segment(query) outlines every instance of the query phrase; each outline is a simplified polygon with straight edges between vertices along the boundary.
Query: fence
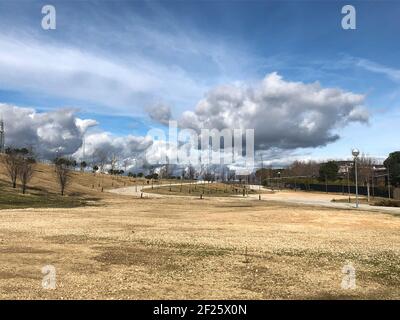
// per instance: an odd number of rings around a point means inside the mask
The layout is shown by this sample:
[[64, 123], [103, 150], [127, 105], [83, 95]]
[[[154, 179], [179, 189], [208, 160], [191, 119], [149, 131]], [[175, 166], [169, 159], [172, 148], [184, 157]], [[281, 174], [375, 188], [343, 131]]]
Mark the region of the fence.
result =
[[400, 188], [395, 188], [393, 192], [393, 199], [400, 200]]
[[[352, 194], [356, 194], [356, 187], [351, 185], [349, 186], [345, 185], [317, 184], [296, 183], [296, 185], [291, 183], [285, 183], [283, 187], [293, 189], [295, 188], [306, 191], [315, 191], [337, 193], [348, 194], [348, 193]], [[387, 187], [374, 187], [370, 186], [370, 196], [385, 197], [389, 197], [389, 192]], [[368, 186], [358, 186], [358, 194], [368, 196]], [[393, 189], [391, 189], [391, 195], [392, 199], [394, 194]]]

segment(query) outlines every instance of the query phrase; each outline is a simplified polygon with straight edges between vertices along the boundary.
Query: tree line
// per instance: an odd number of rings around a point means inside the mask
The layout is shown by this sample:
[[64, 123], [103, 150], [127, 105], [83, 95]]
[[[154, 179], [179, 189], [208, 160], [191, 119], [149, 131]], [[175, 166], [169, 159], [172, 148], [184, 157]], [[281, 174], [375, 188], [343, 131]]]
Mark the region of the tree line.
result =
[[[256, 176], [264, 182], [269, 179], [277, 179], [281, 178], [287, 180], [291, 178], [306, 180], [314, 180], [314, 182], [326, 183], [328, 181], [332, 182], [345, 179], [354, 182], [355, 178], [355, 170], [354, 161], [338, 161], [332, 160], [320, 163], [315, 161], [295, 161], [285, 168], [275, 169], [271, 167], [257, 170]], [[389, 156], [384, 160], [383, 165], [374, 158], [363, 155], [357, 158], [357, 171], [359, 182], [366, 185], [379, 177], [384, 178], [385, 183], [399, 187], [400, 185], [400, 151], [389, 153]], [[383, 169], [384, 172], [379, 173], [379, 169]], [[340, 171], [341, 165], [343, 169]]]

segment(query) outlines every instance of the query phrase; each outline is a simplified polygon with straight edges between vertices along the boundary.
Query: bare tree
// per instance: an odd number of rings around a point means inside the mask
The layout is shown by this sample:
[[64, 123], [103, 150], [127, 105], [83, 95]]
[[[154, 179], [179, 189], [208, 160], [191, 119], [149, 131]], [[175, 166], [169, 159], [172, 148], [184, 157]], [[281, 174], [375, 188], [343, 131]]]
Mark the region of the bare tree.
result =
[[364, 154], [362, 154], [358, 159], [358, 175], [361, 183], [368, 184], [372, 179], [374, 175], [374, 168], [377, 164], [377, 163], [376, 159], [369, 157]]
[[204, 180], [208, 182], [213, 182], [215, 179], [215, 172], [208, 167], [206, 167], [206, 169], [203, 176], [204, 176]]
[[194, 179], [196, 175], [196, 171], [194, 167], [194, 165], [193, 167], [190, 163], [187, 169], [187, 175], [188, 179], [193, 180], [194, 180]]
[[99, 169], [101, 173], [104, 172], [104, 168], [108, 161], [109, 157], [108, 153], [104, 150], [100, 149], [96, 149], [94, 153], [94, 157], [97, 159], [98, 163]]
[[19, 178], [21, 182], [22, 193], [25, 194], [27, 185], [28, 183], [31, 179], [33, 175], [34, 171], [35, 161], [32, 157], [27, 157], [29, 158], [25, 158], [21, 159], [19, 168], [18, 172]]
[[319, 175], [319, 170], [320, 164], [314, 161], [299, 161], [295, 160], [289, 167], [286, 171], [289, 176], [308, 176], [310, 177]]
[[9, 148], [7, 148], [5, 156], [3, 158], [3, 162], [6, 169], [8, 175], [11, 181], [13, 189], [14, 188], [16, 188], [16, 183], [18, 175], [18, 171], [20, 166], [20, 158], [19, 153], [17, 149]]
[[59, 158], [55, 160], [56, 171], [56, 175], [57, 183], [59, 184], [60, 190], [62, 196], [64, 195], [65, 189], [70, 182], [71, 178], [71, 167], [72, 163], [69, 159]]
[[113, 173], [116, 169], [116, 165], [117, 167], [118, 160], [115, 154], [114, 153], [110, 161], [111, 169]]
[[235, 171], [233, 170], [229, 170], [228, 173], [228, 181], [234, 181], [235, 179]]
[[129, 164], [130, 163], [128, 159], [126, 159], [123, 161], [124, 171], [125, 172], [127, 172], [127, 168]]

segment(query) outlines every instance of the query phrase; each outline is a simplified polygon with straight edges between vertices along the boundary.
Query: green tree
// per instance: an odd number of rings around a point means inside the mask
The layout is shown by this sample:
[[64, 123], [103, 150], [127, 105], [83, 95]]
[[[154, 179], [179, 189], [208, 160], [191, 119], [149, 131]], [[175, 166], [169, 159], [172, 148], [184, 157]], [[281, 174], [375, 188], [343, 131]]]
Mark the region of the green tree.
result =
[[333, 181], [337, 179], [339, 167], [335, 161], [328, 161], [328, 162], [321, 164], [319, 170], [319, 179], [322, 181], [328, 180]]
[[83, 160], [80, 164], [80, 170], [83, 172], [87, 166], [87, 163], [84, 161]]
[[384, 161], [384, 165], [389, 171], [390, 177], [389, 175], [390, 182], [392, 185], [399, 186], [400, 184], [400, 151], [396, 151], [389, 154], [388, 158]]

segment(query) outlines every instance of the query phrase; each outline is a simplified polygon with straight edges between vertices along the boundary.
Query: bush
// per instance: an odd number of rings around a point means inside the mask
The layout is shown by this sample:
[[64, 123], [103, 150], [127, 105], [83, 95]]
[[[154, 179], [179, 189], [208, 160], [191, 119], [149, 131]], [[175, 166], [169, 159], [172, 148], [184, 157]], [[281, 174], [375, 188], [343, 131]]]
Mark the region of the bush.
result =
[[392, 207], [400, 207], [400, 201], [398, 200], [392, 200], [386, 199], [388, 200], [381, 200], [374, 203], [375, 206], [379, 206]]

